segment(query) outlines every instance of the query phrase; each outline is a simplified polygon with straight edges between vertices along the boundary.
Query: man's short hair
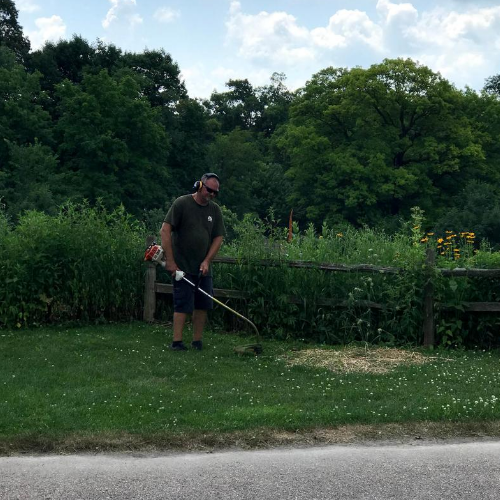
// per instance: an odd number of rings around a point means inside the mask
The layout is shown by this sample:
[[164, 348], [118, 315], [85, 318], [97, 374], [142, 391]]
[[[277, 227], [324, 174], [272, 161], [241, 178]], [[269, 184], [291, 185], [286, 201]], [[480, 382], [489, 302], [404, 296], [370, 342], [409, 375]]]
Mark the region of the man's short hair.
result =
[[204, 182], [210, 178], [215, 178], [220, 184], [220, 180], [217, 174], [213, 173], [206, 173], [201, 177], [201, 181]]

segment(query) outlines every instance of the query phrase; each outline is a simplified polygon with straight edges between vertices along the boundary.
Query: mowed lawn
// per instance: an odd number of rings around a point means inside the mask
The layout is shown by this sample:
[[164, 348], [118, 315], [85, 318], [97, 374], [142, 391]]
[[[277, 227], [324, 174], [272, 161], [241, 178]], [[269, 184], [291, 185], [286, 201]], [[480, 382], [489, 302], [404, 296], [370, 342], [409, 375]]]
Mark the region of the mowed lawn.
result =
[[333, 347], [272, 341], [263, 341], [264, 353], [259, 356], [240, 357], [232, 349], [253, 339], [222, 332], [206, 332], [204, 351], [172, 352], [168, 350], [171, 334], [171, 327], [138, 323], [74, 328], [43, 328], [30, 330], [0, 331], [0, 452], [94, 448], [150, 445], [167, 446], [209, 436], [224, 443], [233, 443], [231, 436], [252, 436], [264, 432], [309, 432], [313, 429], [333, 429], [342, 426], [369, 426], [374, 429], [392, 424], [412, 425], [438, 423], [459, 429], [467, 425], [497, 433], [500, 419], [500, 356], [498, 351], [435, 351], [367, 346]]

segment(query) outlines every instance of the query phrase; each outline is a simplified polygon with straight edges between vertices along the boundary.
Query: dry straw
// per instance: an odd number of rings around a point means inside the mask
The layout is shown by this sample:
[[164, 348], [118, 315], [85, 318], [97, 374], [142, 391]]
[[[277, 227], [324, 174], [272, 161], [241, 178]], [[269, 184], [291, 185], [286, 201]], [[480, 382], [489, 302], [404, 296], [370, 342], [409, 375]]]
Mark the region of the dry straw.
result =
[[431, 356], [426, 356], [420, 353], [413, 351], [394, 348], [366, 348], [349, 346], [340, 350], [324, 349], [310, 349], [289, 353], [286, 358], [286, 362], [291, 366], [296, 366], [298, 365], [319, 368], [323, 368], [338, 373], [354, 373], [352, 372], [381, 374], [387, 373], [401, 365], [421, 365], [439, 359]]

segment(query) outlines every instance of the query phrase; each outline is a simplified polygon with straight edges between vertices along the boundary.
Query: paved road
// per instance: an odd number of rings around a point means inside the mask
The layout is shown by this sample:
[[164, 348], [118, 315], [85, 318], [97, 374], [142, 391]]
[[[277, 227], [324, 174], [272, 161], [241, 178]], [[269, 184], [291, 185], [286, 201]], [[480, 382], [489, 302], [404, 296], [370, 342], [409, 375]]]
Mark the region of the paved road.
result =
[[500, 499], [500, 441], [438, 445], [434, 444], [404, 445], [336, 446], [302, 449], [284, 449], [261, 451], [152, 455], [96, 455], [9, 457], [0, 458], [0, 500], [29, 499], [45, 500], [100, 499], [238, 499], [382, 499], [468, 499]]

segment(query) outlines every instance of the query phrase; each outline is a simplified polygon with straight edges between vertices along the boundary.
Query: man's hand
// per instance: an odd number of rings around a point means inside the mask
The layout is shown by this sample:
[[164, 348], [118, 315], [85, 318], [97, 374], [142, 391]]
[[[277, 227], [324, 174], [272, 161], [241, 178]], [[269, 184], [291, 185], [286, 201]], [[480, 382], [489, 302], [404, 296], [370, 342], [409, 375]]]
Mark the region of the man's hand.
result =
[[208, 274], [209, 270], [209, 262], [205, 260], [200, 264], [200, 272], [201, 272], [203, 276], [206, 276]]
[[177, 265], [174, 261], [167, 261], [166, 266], [166, 270], [171, 273], [172, 277], [175, 278], [175, 274], [177, 270], [179, 270], [178, 266]]

